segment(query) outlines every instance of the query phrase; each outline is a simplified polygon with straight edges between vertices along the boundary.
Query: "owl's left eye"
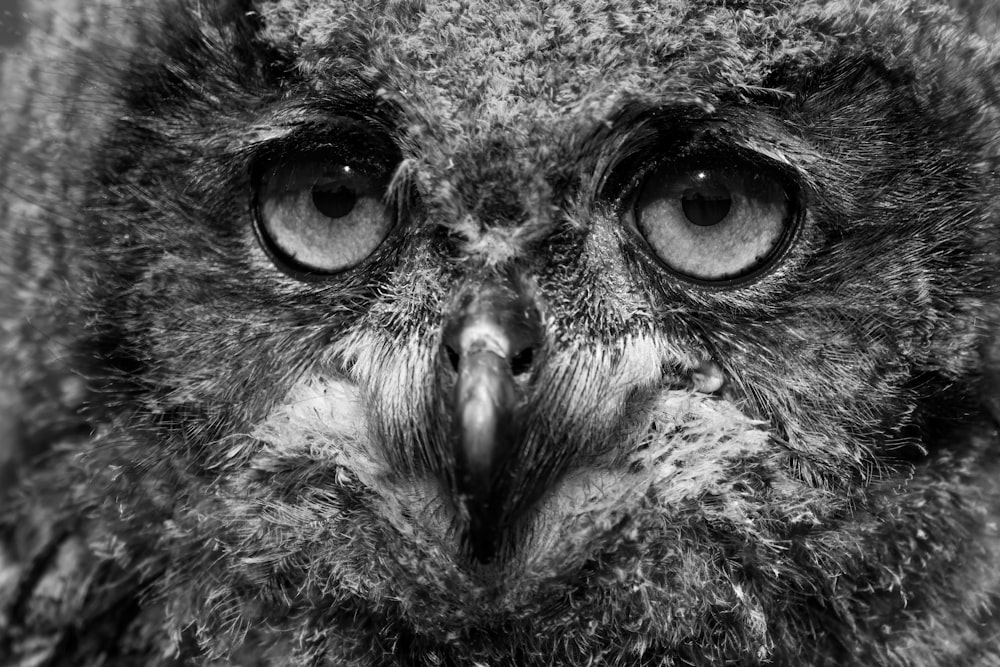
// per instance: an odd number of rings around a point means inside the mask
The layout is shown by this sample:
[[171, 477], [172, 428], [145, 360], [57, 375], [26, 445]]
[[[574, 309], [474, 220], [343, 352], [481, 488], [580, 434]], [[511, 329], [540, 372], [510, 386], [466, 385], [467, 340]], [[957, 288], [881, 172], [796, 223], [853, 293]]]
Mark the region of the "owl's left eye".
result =
[[651, 170], [641, 182], [627, 216], [658, 259], [674, 274], [697, 283], [716, 284], [748, 279], [774, 263], [789, 240], [795, 221], [795, 193], [788, 180], [776, 171], [742, 162], [694, 162], [667, 165]]
[[261, 179], [257, 200], [257, 230], [264, 246], [279, 262], [301, 272], [331, 274], [352, 268], [367, 258], [381, 245], [393, 226], [394, 218], [384, 199], [389, 174], [379, 169], [317, 158], [299, 159], [281, 163], [265, 172]]

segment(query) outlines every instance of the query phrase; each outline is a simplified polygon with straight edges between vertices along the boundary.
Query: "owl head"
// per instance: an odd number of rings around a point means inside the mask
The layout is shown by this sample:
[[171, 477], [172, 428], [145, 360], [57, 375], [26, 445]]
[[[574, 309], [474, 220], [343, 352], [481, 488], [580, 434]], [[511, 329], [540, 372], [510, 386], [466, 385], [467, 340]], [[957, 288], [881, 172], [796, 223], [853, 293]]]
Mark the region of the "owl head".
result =
[[73, 232], [88, 272], [72, 291], [78, 370], [89, 384], [87, 416], [96, 434], [77, 447], [70, 488], [102, 561], [141, 591], [145, 636], [158, 651], [222, 658], [249, 651], [280, 664], [795, 664], [936, 664], [937, 656], [1000, 656], [988, 637], [996, 637], [999, 478], [990, 359], [997, 307], [996, 60], [959, 15], [924, 0], [802, 2], [701, 0], [426, 3], [298, 0], [207, 2], [158, 2], [130, 24], [134, 43], [110, 79], [114, 111], [81, 178], [81, 214]]

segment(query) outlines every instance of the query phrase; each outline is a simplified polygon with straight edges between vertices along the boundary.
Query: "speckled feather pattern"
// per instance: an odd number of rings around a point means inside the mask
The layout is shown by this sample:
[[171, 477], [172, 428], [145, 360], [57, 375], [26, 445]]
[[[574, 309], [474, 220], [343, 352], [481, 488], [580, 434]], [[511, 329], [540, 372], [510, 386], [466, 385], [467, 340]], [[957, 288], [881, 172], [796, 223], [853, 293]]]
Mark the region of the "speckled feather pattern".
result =
[[[925, 0], [849, 1], [320, 2], [315, 0], [122, 2], [30, 2], [32, 38], [3, 54], [0, 151], [0, 472], [0, 663], [16, 665], [870, 665], [881, 666], [1000, 665], [1000, 459], [998, 452], [996, 148], [999, 144], [993, 10], [956, 2], [962, 13]], [[697, 289], [665, 273], [622, 220], [635, 156], [683, 154], [690, 143], [757, 157], [795, 180], [806, 210], [794, 242], [771, 272], [729, 289]], [[545, 330], [527, 392], [522, 439], [503, 471], [509, 493], [499, 558], [476, 563], [462, 546], [463, 519], [445, 481], [453, 464], [440, 329], [463, 288], [502, 276], [538, 304]], [[402, 221], [363, 265], [324, 280], [300, 280], [277, 269], [252, 231], [259, 164], [360, 133], [377, 134], [397, 158], [387, 199]], [[725, 379], [719, 391], [701, 391], [697, 373], [711, 362]]]

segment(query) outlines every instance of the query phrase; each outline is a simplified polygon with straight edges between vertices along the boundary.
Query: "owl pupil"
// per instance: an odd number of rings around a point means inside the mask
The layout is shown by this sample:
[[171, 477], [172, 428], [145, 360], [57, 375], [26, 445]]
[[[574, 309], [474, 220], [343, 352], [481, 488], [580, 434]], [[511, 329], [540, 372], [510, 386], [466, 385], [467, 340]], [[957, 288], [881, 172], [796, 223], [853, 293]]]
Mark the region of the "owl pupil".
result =
[[342, 186], [331, 190], [314, 187], [312, 193], [312, 200], [318, 211], [328, 218], [340, 218], [349, 214], [355, 206], [357, 199], [357, 193], [346, 187]]
[[689, 222], [699, 226], [711, 226], [719, 223], [729, 214], [733, 200], [725, 194], [719, 193], [704, 194], [695, 190], [686, 190], [681, 199], [682, 209]]

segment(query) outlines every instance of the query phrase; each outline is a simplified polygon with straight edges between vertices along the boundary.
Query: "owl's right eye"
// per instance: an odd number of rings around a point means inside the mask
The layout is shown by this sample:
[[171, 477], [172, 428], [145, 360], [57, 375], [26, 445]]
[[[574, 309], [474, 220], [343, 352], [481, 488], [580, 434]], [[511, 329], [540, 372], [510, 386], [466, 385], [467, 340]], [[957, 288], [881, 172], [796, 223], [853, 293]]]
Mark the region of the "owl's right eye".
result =
[[642, 178], [624, 215], [625, 222], [638, 233], [651, 253], [666, 270], [684, 281], [707, 286], [730, 286], [740, 284], [760, 275], [777, 262], [792, 241], [800, 215], [797, 190], [791, 180], [778, 170], [740, 158], [702, 157], [694, 155], [650, 169]]
[[266, 171], [261, 178], [256, 204], [257, 232], [263, 246], [276, 261], [299, 272], [329, 274], [341, 272], [360, 264], [380, 246], [393, 227], [394, 217], [385, 199], [389, 175], [384, 169], [312, 157], [282, 162]]

